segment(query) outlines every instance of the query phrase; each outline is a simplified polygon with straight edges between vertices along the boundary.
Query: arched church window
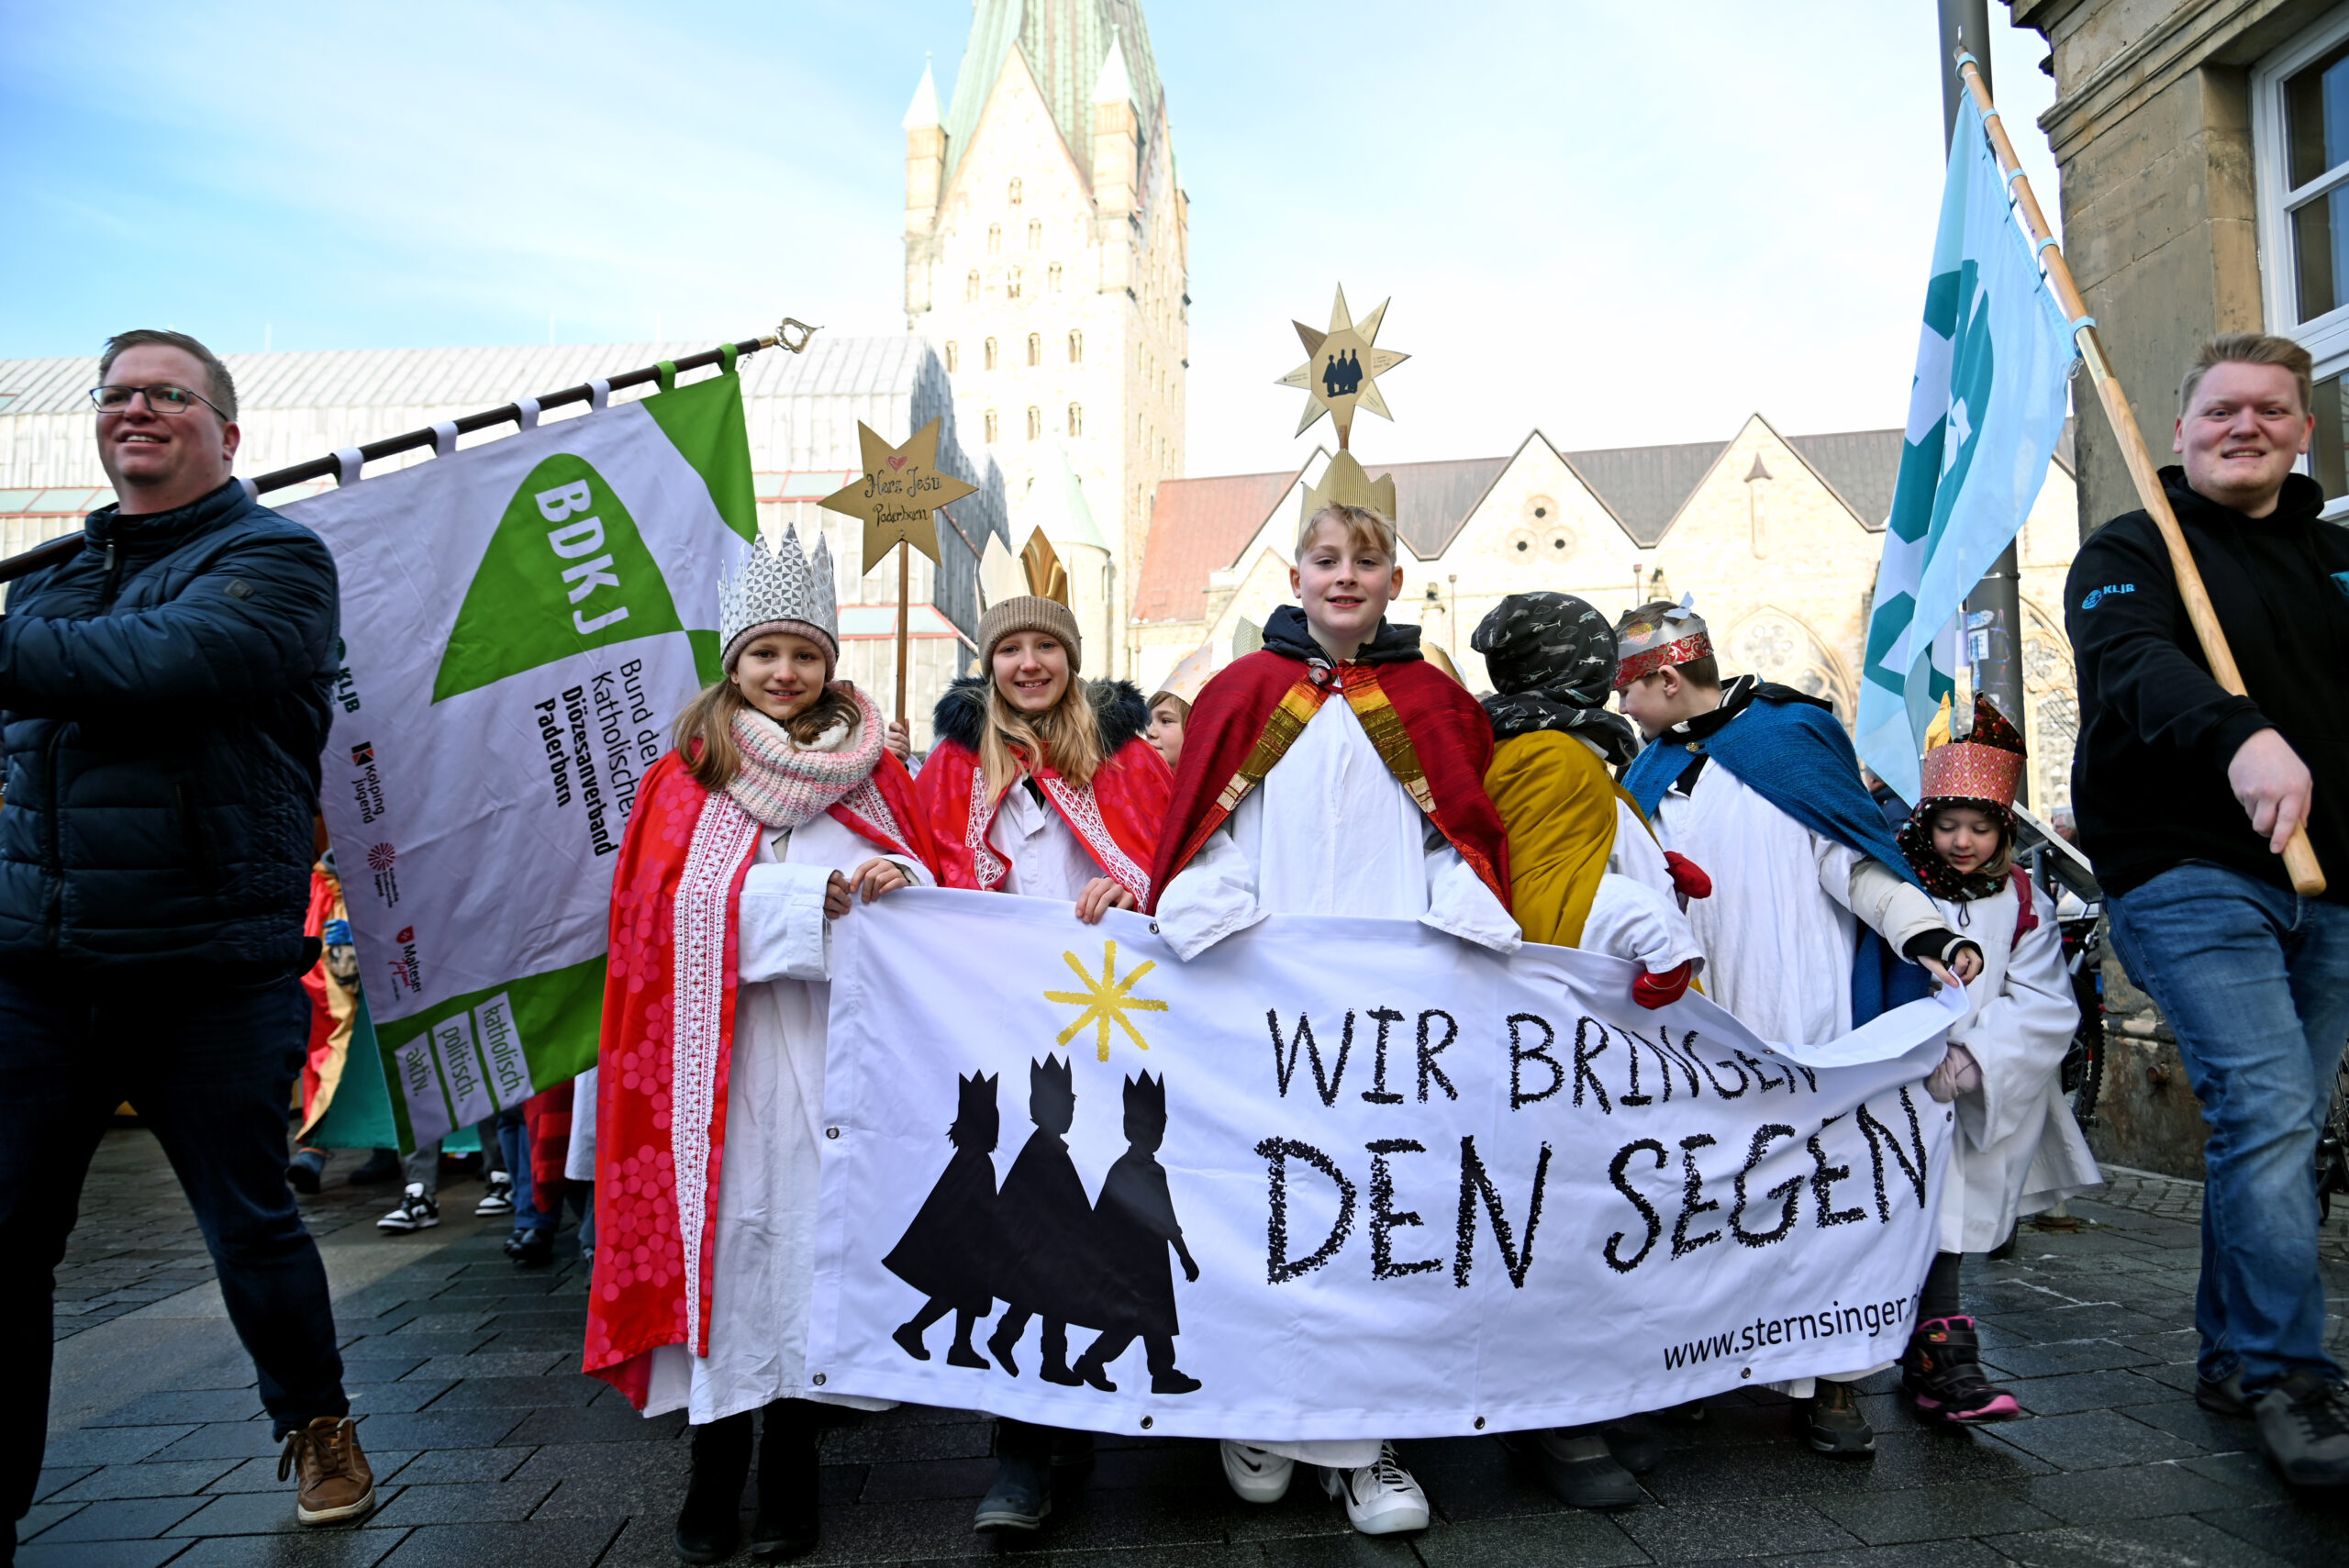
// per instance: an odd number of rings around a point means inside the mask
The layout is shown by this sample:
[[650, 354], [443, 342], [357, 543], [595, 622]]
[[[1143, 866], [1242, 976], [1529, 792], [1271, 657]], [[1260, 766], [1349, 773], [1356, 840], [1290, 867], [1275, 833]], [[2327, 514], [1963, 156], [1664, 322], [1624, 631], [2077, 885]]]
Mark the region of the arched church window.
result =
[[991, 337], [985, 341], [985, 368], [991, 371], [998, 368], [998, 347], [996, 339]]
[[1015, 177], [1008, 183], [1008, 204], [1013, 206], [1020, 206], [1023, 197], [1023, 183], [1020, 178]]
[[1073, 402], [1068, 406], [1067, 416], [1067, 433], [1073, 439], [1082, 437], [1082, 410], [1081, 404]]
[[1027, 339], [1027, 364], [1032, 367], [1041, 365], [1041, 334], [1030, 333]]
[[957, 370], [958, 355], [956, 343], [951, 340], [944, 345], [944, 361], [945, 368], [950, 375]]
[[1081, 331], [1072, 329], [1068, 336], [1068, 360], [1071, 364], [1082, 363], [1083, 343]]
[[989, 254], [996, 254], [1000, 252], [1001, 241], [1001, 226], [997, 224], [990, 224], [988, 231], [987, 250]]
[[1042, 234], [1043, 227], [1040, 218], [1030, 221], [1028, 234], [1028, 247], [1031, 251], [1042, 249]]
[[1006, 299], [1019, 299], [1022, 295], [1022, 277], [1021, 269], [1016, 265], [1008, 268], [1006, 279]]
[[1041, 433], [1041, 412], [1038, 407], [1031, 406], [1027, 409], [1027, 438], [1031, 441], [1039, 439]]
[[984, 416], [985, 438], [987, 444], [995, 444], [998, 439], [998, 415], [996, 410], [988, 409]]
[[981, 297], [982, 283], [980, 272], [974, 269], [969, 272], [966, 277], [965, 296], [965, 303], [977, 303]]
[[1063, 274], [1063, 266], [1056, 261], [1050, 264], [1048, 275], [1050, 292], [1055, 294], [1061, 293]]

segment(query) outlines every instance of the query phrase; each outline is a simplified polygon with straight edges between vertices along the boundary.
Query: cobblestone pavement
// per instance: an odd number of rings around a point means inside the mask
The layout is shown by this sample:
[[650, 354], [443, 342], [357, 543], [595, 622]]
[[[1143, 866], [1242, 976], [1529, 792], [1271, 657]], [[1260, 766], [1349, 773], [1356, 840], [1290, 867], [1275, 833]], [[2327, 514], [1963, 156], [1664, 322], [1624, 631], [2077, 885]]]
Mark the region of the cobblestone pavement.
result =
[[[1419, 1538], [1361, 1539], [1309, 1485], [1273, 1508], [1241, 1505], [1225, 1489], [1209, 1443], [1106, 1438], [1089, 1492], [1030, 1545], [1007, 1553], [970, 1531], [971, 1512], [991, 1473], [988, 1423], [962, 1412], [905, 1407], [827, 1434], [822, 1563], [874, 1563], [998, 1555], [1047, 1558], [1054, 1568], [1388, 1563], [1603, 1565], [1738, 1560], [1828, 1567], [2337, 1564], [2349, 1560], [2349, 1502], [2295, 1500], [2256, 1456], [2248, 1425], [2205, 1415], [2193, 1403], [2191, 1307], [2198, 1257], [2193, 1184], [2119, 1173], [2109, 1202], [2075, 1202], [2077, 1230], [2025, 1229], [2007, 1260], [1969, 1262], [1965, 1289], [1995, 1368], [2032, 1418], [1970, 1433], [1920, 1429], [1881, 1374], [1863, 1400], [1880, 1434], [1873, 1462], [1842, 1464], [1814, 1455], [1790, 1437], [1786, 1402], [1763, 1394], [1722, 1396], [1645, 1481], [1650, 1501], [1612, 1516], [1564, 1509], [1485, 1438], [1404, 1444], [1441, 1517]], [[575, 1262], [540, 1274], [516, 1272], [487, 1223], [469, 1219], [475, 1184], [452, 1184], [439, 1230], [386, 1239], [369, 1223], [391, 1197], [340, 1183], [306, 1205], [328, 1260], [355, 1408], [381, 1484], [379, 1509], [360, 1526], [301, 1530], [194, 1228], [150, 1138], [126, 1130], [107, 1137], [61, 1284], [60, 1369], [48, 1459], [19, 1560], [26, 1567], [282, 1564], [310, 1568], [662, 1564], [687, 1462], [678, 1418], [644, 1420], [576, 1367], [586, 1277]], [[2327, 1263], [2333, 1300], [2349, 1294], [2349, 1263]]]

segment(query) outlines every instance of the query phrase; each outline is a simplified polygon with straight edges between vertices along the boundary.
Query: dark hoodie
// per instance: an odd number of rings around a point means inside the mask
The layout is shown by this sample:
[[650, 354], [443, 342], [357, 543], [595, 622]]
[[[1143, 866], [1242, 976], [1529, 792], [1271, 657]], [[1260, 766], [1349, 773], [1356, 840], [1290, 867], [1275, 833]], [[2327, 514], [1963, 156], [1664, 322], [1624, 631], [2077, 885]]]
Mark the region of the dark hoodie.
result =
[[2284, 887], [2290, 879], [2231, 791], [2226, 770], [2239, 746], [2262, 728], [2276, 728], [2311, 769], [2315, 796], [2308, 833], [2330, 882], [2328, 901], [2349, 902], [2349, 719], [2342, 687], [2349, 671], [2349, 530], [2319, 519], [2322, 493], [2307, 476], [2288, 476], [2275, 512], [2254, 519], [2198, 495], [2176, 466], [2160, 473], [2250, 695], [2232, 696], [2213, 678], [2188, 621], [2164, 543], [2144, 510], [2119, 517], [2083, 543], [2066, 581], [2065, 620], [2077, 661], [2081, 728], [2074, 763], [2074, 795], [2081, 841], [2107, 890], [2123, 894], [2188, 860], [2210, 861]]

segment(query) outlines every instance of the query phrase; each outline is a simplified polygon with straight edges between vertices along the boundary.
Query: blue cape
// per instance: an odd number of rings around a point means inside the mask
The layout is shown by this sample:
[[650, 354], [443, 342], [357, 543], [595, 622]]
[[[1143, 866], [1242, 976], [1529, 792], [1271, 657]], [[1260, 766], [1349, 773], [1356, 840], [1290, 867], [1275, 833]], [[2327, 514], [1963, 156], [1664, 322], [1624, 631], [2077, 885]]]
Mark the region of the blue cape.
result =
[[[1650, 743], [1624, 773], [1622, 784], [1653, 820], [1664, 794], [1686, 770], [1693, 754], [1703, 753], [1808, 829], [1877, 862], [1922, 892], [1923, 884], [1903, 854], [1875, 801], [1860, 780], [1856, 755], [1845, 732], [1830, 712], [1809, 702], [1779, 700], [1757, 694], [1740, 715], [1698, 741]], [[1904, 962], [1879, 935], [1862, 922], [1853, 967], [1852, 1013], [1854, 1028], [1895, 1006], [1931, 995], [1931, 978], [1920, 966]]]

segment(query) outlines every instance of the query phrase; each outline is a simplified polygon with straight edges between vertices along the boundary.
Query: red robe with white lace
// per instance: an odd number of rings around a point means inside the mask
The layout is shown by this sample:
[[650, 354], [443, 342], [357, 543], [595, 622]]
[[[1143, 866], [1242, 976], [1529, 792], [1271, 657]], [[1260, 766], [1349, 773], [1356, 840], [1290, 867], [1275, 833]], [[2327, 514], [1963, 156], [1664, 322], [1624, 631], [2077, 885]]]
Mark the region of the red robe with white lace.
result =
[[[1138, 908], [1149, 904], [1151, 866], [1173, 779], [1155, 746], [1140, 737], [1128, 740], [1103, 762], [1087, 784], [1075, 784], [1047, 765], [1031, 773], [1043, 795], [1103, 871], [1133, 895]], [[936, 842], [940, 885], [986, 892], [1001, 890], [1008, 870], [1006, 861], [987, 843], [987, 835], [1002, 807], [1003, 796], [988, 799], [984, 771], [975, 753], [956, 740], [940, 740], [915, 784]]]
[[[653, 1350], [675, 1343], [707, 1356], [715, 1270], [716, 1224], [736, 1007], [740, 896], [763, 830], [727, 793], [705, 791], [673, 751], [646, 773], [629, 821], [614, 880], [598, 1080], [596, 1252], [583, 1370], [618, 1387], [640, 1410], [648, 1396]], [[935, 847], [904, 765], [884, 751], [872, 774], [829, 808], [829, 815], [884, 852], [915, 859], [936, 873]]]

